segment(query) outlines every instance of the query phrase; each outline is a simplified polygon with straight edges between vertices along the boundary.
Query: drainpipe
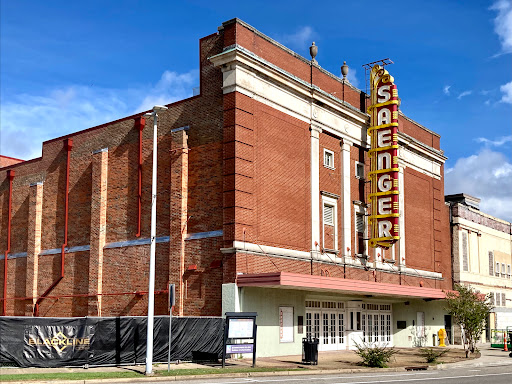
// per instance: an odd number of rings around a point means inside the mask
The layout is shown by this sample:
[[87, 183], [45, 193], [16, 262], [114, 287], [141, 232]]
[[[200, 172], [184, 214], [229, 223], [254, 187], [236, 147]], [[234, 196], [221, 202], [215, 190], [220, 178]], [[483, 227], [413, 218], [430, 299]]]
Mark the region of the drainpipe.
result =
[[138, 125], [139, 137], [139, 142], [138, 165], [138, 211], [137, 230], [136, 237], [141, 237], [141, 217], [142, 195], [142, 133], [145, 126], [145, 118], [141, 115], [136, 122], [137, 127]]
[[8, 254], [10, 253], [11, 237], [11, 222], [12, 200], [12, 187], [13, 181], [15, 174], [15, 170], [7, 170], [7, 176], [9, 180], [9, 192], [8, 215], [7, 241], [7, 248], [4, 254], [4, 274], [3, 297], [3, 316], [6, 316], [7, 311], [6, 310], [7, 288], [7, 281], [8, 273], [7, 275], [8, 263]]
[[70, 159], [70, 155], [73, 145], [72, 139], [67, 139], [64, 141], [64, 145], [67, 152], [66, 169], [65, 209], [64, 238], [64, 242], [61, 247], [61, 270], [60, 277], [52, 283], [48, 289], [38, 298], [34, 307], [33, 313], [36, 318], [39, 314], [39, 305], [59, 283], [64, 277], [65, 257], [65, 248], [67, 247], [68, 237], [68, 219], [69, 197], [69, 181]]

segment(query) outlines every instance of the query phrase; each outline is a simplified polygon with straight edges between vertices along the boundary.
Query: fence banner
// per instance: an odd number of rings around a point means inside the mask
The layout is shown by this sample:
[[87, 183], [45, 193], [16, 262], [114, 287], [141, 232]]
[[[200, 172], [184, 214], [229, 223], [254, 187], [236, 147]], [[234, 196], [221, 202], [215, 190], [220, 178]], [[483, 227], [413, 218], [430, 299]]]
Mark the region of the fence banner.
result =
[[[88, 317], [84, 318], [56, 318], [2, 317], [0, 321], [0, 364], [14, 364], [20, 367], [52, 367], [97, 365], [141, 364], [145, 362], [146, 346], [146, 317], [129, 317], [107, 318]], [[193, 355], [212, 356], [219, 357], [222, 351], [224, 320], [220, 318], [208, 318], [176, 317], [172, 322], [171, 360], [192, 360]], [[169, 318], [165, 316], [156, 316], [154, 326], [154, 362], [163, 362], [167, 360]]]

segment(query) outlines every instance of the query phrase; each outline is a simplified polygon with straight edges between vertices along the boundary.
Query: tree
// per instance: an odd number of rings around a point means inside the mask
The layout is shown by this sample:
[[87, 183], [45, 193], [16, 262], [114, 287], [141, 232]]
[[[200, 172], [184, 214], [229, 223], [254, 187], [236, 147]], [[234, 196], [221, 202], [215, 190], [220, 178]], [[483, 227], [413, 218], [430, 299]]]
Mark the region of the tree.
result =
[[490, 312], [493, 307], [490, 301], [489, 295], [484, 295], [474, 291], [471, 287], [455, 284], [455, 291], [446, 293], [446, 305], [445, 309], [453, 318], [455, 323], [461, 327], [463, 338], [464, 348], [466, 353], [466, 357], [475, 352], [475, 346], [476, 342], [480, 337], [485, 327], [485, 322]]

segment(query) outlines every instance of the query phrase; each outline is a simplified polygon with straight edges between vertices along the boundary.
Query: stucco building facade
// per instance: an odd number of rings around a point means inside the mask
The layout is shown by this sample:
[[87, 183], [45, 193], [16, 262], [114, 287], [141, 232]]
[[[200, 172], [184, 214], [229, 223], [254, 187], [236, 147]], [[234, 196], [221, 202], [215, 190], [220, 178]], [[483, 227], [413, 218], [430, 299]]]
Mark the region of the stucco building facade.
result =
[[[490, 300], [494, 307], [487, 322], [486, 329], [482, 336], [482, 341], [490, 340], [492, 330], [512, 328], [512, 275], [511, 271], [512, 259], [512, 236], [511, 223], [480, 211], [479, 207], [480, 199], [466, 194], [447, 195], [445, 199], [450, 205], [450, 212], [452, 247], [453, 277], [454, 283], [468, 285], [483, 294], [490, 295]], [[460, 334], [454, 334], [455, 339], [460, 340]]]

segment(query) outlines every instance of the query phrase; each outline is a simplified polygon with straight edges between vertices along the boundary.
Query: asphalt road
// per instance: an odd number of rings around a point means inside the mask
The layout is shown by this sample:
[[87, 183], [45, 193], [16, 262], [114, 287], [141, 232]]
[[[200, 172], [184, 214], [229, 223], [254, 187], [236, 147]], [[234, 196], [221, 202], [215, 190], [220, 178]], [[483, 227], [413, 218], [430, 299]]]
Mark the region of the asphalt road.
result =
[[[298, 376], [294, 377], [284, 376], [261, 377], [247, 378], [221, 378], [196, 380], [174, 381], [168, 381], [172, 383], [194, 384], [198, 383], [205, 384], [224, 384], [277, 383], [302, 384], [318, 383], [325, 384], [352, 384], [395, 383], [434, 384], [438, 383], [457, 384], [508, 384], [512, 383], [512, 361], [510, 365], [482, 367], [476, 367], [456, 368], [441, 370], [409, 372], [389, 372], [380, 374], [376, 372], [356, 374], [349, 374]], [[164, 382], [160, 381], [153, 384], [161, 384]]]

